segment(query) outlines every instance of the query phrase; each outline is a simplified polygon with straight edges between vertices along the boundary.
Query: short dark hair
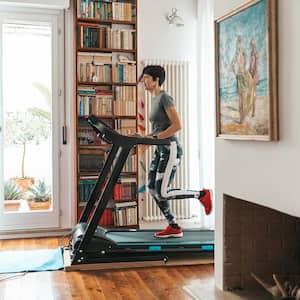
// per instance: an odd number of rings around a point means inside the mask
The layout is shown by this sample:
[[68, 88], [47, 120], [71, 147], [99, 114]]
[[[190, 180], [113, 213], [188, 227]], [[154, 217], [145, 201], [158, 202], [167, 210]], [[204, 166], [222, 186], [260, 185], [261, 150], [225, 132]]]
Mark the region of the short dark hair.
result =
[[159, 86], [160, 86], [164, 83], [165, 79], [165, 69], [162, 67], [158, 65], [149, 65], [145, 67], [144, 68], [142, 74], [145, 75], [143, 74], [150, 75], [155, 81], [158, 77], [159, 79]]

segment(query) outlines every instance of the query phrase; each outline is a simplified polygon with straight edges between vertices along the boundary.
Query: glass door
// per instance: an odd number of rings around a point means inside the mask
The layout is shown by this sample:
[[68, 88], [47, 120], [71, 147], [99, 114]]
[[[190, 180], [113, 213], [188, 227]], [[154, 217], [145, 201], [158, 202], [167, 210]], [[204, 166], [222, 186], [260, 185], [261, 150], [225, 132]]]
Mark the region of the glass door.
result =
[[58, 102], [56, 98], [56, 93], [55, 71], [58, 71], [54, 67], [57, 43], [57, 33], [55, 19], [49, 15], [33, 14], [25, 18], [23, 14], [15, 14], [10, 16], [5, 16], [1, 23], [0, 41], [1, 45], [1, 103], [1, 137], [0, 204], [0, 230], [15, 229], [31, 229], [55, 227], [59, 226], [59, 211], [58, 196], [59, 192], [58, 171], [58, 141], [59, 135], [56, 128], [59, 123], [58, 112]]

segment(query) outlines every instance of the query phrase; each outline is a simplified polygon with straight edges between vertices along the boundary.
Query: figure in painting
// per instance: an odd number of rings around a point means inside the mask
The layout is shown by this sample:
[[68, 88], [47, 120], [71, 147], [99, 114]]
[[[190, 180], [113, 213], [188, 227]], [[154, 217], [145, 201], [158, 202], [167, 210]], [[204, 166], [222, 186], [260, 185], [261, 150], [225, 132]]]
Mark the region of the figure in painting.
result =
[[250, 47], [251, 51], [250, 55], [249, 72], [251, 75], [253, 79], [255, 84], [254, 87], [255, 91], [254, 92], [254, 97], [253, 101], [252, 108], [251, 116], [254, 117], [255, 115], [256, 90], [256, 86], [258, 83], [258, 52], [256, 47], [256, 43], [254, 38], [252, 38], [250, 42]]
[[243, 45], [243, 41], [241, 36], [238, 36], [237, 40], [235, 56], [234, 57], [231, 65], [234, 73], [236, 77], [237, 84], [237, 88], [239, 99], [238, 98], [239, 104], [239, 123], [242, 124], [245, 118], [249, 113], [250, 111], [254, 112], [255, 110], [254, 105], [255, 107], [256, 89], [256, 84], [251, 74], [246, 68], [246, 51]]

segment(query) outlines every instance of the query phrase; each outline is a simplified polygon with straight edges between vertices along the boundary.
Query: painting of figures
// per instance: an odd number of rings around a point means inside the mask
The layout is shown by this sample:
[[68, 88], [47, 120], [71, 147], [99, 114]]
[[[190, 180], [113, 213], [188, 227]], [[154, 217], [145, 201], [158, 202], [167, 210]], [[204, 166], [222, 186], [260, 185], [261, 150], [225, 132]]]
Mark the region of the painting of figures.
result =
[[278, 139], [277, 94], [277, 76], [276, 29], [276, 0], [256, 0], [247, 3], [241, 7], [215, 21], [216, 55], [216, 88], [217, 110], [217, 137], [231, 139], [260, 140], [269, 141]]

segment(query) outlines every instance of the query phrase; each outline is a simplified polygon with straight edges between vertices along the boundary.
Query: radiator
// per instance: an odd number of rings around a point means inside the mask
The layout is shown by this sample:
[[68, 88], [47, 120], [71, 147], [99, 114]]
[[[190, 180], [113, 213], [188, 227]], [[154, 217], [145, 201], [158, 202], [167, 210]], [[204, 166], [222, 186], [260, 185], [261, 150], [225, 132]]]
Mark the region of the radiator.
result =
[[[177, 170], [175, 179], [172, 188], [185, 188], [189, 186], [188, 163], [188, 126], [188, 111], [189, 95], [188, 91], [189, 75], [189, 62], [154, 60], [143, 60], [143, 67], [147, 65], [159, 65], [165, 68], [166, 74], [166, 80], [162, 86], [162, 88], [174, 98], [176, 107], [181, 119], [182, 127], [183, 128], [178, 135], [178, 137], [183, 147], [184, 155], [180, 165]], [[151, 197], [147, 191], [145, 194], [145, 200], [143, 204], [142, 219], [146, 221], [157, 221], [165, 219], [155, 202]], [[184, 199], [182, 200], [178, 200], [170, 201], [172, 210], [178, 219], [185, 219], [191, 217], [191, 212], [189, 199]], [[149, 92], [145, 91], [143, 96], [145, 100], [144, 115], [145, 120], [144, 124], [146, 132], [151, 132], [150, 124], [148, 118], [151, 108], [151, 99], [152, 95]], [[145, 175], [146, 182], [148, 182], [147, 175], [152, 155], [153, 147], [149, 147], [149, 150], [146, 149], [144, 157], [146, 170]]]

